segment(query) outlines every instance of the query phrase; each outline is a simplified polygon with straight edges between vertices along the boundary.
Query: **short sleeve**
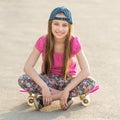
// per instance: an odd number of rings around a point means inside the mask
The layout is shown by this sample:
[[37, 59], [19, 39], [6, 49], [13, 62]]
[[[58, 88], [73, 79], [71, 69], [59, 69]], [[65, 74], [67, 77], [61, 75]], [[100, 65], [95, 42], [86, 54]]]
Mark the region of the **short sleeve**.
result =
[[44, 51], [45, 46], [46, 38], [47, 37], [43, 36], [41, 37], [36, 41], [35, 46], [35, 47], [40, 53]]
[[77, 54], [80, 50], [81, 52], [82, 46], [82, 45], [79, 38], [75, 36], [75, 37], [72, 38], [71, 43], [71, 54], [73, 55]]

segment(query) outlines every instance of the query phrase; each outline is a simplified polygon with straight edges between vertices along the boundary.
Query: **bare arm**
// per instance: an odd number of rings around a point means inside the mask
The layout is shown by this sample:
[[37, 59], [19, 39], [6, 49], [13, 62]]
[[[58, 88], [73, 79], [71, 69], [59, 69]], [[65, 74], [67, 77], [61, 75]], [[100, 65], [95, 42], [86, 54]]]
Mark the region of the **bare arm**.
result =
[[78, 74], [74, 80], [71, 80], [73, 81], [69, 84], [68, 85], [65, 89], [67, 89], [69, 91], [73, 89], [75, 87], [84, 79], [90, 75], [90, 71], [88, 62], [86, 57], [83, 51], [80, 51], [79, 54], [78, 52], [76, 56], [79, 64], [79, 66], [81, 70]]
[[40, 53], [35, 47], [29, 56], [25, 64], [24, 68], [24, 72], [29, 76], [42, 88], [46, 85], [43, 81], [44, 80], [41, 80], [38, 74], [34, 68], [35, 64], [36, 64], [38, 59], [40, 55]]
[[49, 88], [45, 82], [40, 78], [38, 74], [34, 68], [35, 65], [38, 60], [38, 59], [40, 55], [39, 51], [35, 48], [34, 48], [27, 60], [24, 67], [24, 72], [29, 76], [40, 86], [42, 90], [43, 102], [44, 105], [48, 105], [51, 104], [52, 100], [51, 94], [49, 90]]
[[61, 108], [66, 109], [68, 106], [67, 101], [68, 95], [69, 97], [69, 92], [75, 87], [84, 79], [88, 76], [90, 75], [90, 71], [89, 67], [88, 62], [85, 55], [83, 51], [80, 51], [79, 54], [78, 52], [76, 56], [79, 64], [79, 66], [81, 70], [76, 77], [76, 78], [73, 79], [66, 87], [63, 91], [63, 95], [62, 93], [60, 104], [61, 104]]

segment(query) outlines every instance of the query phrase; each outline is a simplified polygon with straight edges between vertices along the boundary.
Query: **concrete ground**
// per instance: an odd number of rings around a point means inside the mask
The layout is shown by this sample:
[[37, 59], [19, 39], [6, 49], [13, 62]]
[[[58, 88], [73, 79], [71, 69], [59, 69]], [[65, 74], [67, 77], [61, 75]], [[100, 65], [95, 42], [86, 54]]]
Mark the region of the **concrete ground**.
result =
[[[64, 0], [63, 2], [58, 0], [19, 0], [0, 0], [0, 78], [1, 76], [0, 85], [0, 120], [26, 120], [24, 119], [33, 120], [91, 120], [120, 120], [120, 93], [119, 95], [120, 89], [120, 50], [120, 10], [119, 6], [120, 2], [119, 0], [98, 0], [100, 1], [94, 0]], [[56, 102], [50, 106], [45, 108], [40, 112], [34, 110], [34, 107], [30, 107], [26, 105], [25, 98], [27, 97], [27, 93], [20, 93], [19, 90], [20, 88], [17, 83], [17, 80], [20, 75], [23, 74], [23, 68], [24, 64], [36, 41], [41, 35], [46, 33], [47, 29], [47, 21], [49, 17], [51, 10], [58, 6], [64, 6], [68, 7], [71, 11], [73, 16], [74, 24], [74, 34], [79, 36], [83, 45], [84, 50], [88, 59], [91, 69], [91, 75], [95, 78], [97, 82], [100, 86], [100, 90], [94, 94], [91, 95], [91, 105], [87, 107], [81, 106], [79, 98], [74, 98], [74, 104], [66, 111], [62, 111], [59, 106], [60, 105]], [[39, 61], [36, 68], [39, 72], [40, 66], [41, 61]]]

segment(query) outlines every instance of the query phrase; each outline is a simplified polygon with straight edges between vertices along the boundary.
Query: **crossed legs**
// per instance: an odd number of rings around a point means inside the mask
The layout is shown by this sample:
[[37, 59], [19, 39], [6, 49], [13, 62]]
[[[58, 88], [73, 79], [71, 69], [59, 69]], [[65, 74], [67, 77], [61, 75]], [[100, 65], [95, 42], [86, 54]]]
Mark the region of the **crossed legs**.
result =
[[[63, 83], [63, 80], [57, 76], [55, 75], [50, 76], [48, 77], [47, 75], [43, 75], [41, 74], [40, 76], [48, 86], [51, 92], [52, 97], [52, 101], [59, 100], [60, 100], [61, 97], [63, 92], [62, 91], [65, 87], [66, 86], [71, 82], [67, 81], [65, 82], [67, 83]], [[88, 92], [92, 89], [93, 89], [95, 85], [95, 81], [90, 78], [87, 78], [80, 83], [71, 91], [70, 90], [69, 96], [72, 97], [76, 97], [76, 96], [84, 94]], [[29, 91], [33, 93], [36, 93], [42, 95], [41, 89], [30, 77], [26, 75], [22, 75], [18, 80], [19, 85], [24, 89]]]

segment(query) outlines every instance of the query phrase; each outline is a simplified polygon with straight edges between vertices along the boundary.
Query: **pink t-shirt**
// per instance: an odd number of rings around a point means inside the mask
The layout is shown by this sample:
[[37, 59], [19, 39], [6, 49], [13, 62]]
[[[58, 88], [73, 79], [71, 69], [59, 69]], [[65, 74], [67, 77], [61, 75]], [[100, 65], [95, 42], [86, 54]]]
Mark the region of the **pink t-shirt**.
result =
[[[76, 60], [75, 57], [78, 52], [81, 51], [82, 47], [82, 46], [78, 37], [75, 36], [74, 38], [73, 36], [70, 42], [71, 46], [71, 59], [69, 67], [69, 75], [76, 76], [77, 72]], [[53, 74], [55, 74], [61, 76], [62, 68], [62, 62], [64, 55], [64, 53], [57, 53], [55, 51], [53, 56], [54, 58], [54, 64], [52, 65], [50, 73]], [[41, 54], [42, 52], [42, 60], [44, 60], [44, 55], [45, 51], [44, 53], [45, 50], [46, 36], [41, 36], [43, 37], [40, 37], [37, 41], [35, 45], [35, 47]], [[43, 62], [42, 65], [43, 67]]]

